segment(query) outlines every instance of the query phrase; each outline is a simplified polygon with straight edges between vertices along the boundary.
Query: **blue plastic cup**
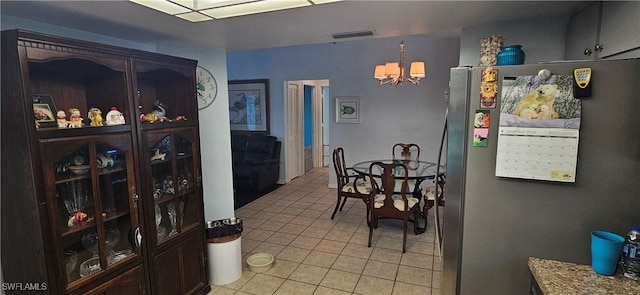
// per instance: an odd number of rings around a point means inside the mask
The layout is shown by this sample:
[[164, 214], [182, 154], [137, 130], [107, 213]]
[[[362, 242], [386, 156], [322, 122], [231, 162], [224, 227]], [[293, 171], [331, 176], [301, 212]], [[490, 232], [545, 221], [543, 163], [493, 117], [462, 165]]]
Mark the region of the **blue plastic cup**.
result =
[[617, 234], [605, 231], [595, 231], [591, 232], [591, 242], [592, 268], [598, 274], [610, 276], [615, 274], [617, 265], [621, 255], [624, 238]]

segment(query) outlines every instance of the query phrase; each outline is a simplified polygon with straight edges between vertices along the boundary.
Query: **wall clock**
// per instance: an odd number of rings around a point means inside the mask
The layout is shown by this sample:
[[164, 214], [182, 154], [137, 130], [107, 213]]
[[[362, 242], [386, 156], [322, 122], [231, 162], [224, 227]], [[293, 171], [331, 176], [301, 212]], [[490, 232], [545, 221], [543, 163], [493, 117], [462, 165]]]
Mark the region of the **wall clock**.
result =
[[198, 109], [203, 109], [210, 105], [215, 99], [217, 95], [217, 89], [218, 91], [217, 83], [215, 79], [211, 73], [206, 69], [197, 65], [196, 73], [197, 81], [196, 87], [198, 102]]

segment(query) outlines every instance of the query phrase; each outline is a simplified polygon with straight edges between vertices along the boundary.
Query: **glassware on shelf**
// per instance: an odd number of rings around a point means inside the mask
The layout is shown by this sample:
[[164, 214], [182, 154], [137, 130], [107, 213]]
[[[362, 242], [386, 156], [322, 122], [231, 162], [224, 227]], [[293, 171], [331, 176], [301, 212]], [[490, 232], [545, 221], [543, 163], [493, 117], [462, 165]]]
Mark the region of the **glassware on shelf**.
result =
[[98, 257], [93, 257], [85, 261], [80, 265], [79, 272], [80, 277], [84, 277], [92, 273], [100, 270], [101, 269], [100, 262], [100, 258]]
[[172, 203], [171, 203], [167, 205], [168, 213], [171, 224], [171, 231], [169, 232], [169, 236], [173, 235], [177, 233], [176, 226], [176, 214], [175, 205]]
[[184, 216], [185, 212], [184, 207], [184, 201], [180, 201], [179, 203], [181, 216], [180, 217], [180, 225], [182, 229], [184, 222]]
[[87, 214], [83, 212], [84, 209], [88, 200], [88, 196], [86, 183], [81, 180], [68, 182], [63, 184], [62, 189], [62, 197], [69, 216], [68, 226], [73, 227], [75, 223], [79, 222], [83, 220], [87, 217]]
[[[82, 237], [81, 241], [83, 245], [87, 250], [93, 254], [93, 257], [97, 257], [99, 252], [98, 243], [98, 236], [96, 232], [90, 232]], [[106, 240], [105, 243], [107, 250], [107, 252], [110, 256], [114, 247], [118, 242], [120, 238], [120, 231], [115, 228], [111, 229], [107, 229], [105, 232], [105, 236]]]
[[77, 252], [70, 249], [68, 249], [64, 251], [65, 257], [65, 267], [66, 271], [67, 279], [68, 282], [72, 281], [72, 274], [76, 267], [78, 257]]

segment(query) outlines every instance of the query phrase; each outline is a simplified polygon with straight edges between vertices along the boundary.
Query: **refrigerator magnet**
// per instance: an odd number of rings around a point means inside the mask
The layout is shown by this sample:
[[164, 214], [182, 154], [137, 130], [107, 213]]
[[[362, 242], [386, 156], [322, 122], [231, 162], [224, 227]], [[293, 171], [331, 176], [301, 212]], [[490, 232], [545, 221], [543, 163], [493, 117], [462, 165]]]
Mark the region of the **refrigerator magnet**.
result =
[[476, 109], [474, 119], [474, 127], [477, 128], [489, 128], [490, 122], [490, 114], [489, 110]]
[[497, 87], [497, 79], [498, 71], [490, 67], [488, 67], [482, 71], [482, 75], [480, 89], [480, 107], [485, 108], [496, 108]]
[[474, 128], [473, 143], [473, 147], [488, 147], [488, 128]]

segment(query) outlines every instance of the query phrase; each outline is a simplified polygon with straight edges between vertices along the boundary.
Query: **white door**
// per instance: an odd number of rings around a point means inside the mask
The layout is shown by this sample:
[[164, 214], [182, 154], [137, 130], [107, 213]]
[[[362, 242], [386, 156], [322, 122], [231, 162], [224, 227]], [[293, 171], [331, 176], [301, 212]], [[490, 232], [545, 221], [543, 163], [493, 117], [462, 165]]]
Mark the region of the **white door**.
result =
[[287, 120], [286, 124], [287, 134], [287, 151], [285, 155], [285, 160], [287, 164], [287, 169], [286, 178], [288, 182], [304, 173], [302, 132], [302, 99], [300, 95], [300, 86], [295, 83], [287, 83]]

